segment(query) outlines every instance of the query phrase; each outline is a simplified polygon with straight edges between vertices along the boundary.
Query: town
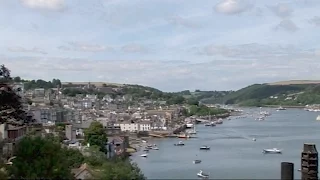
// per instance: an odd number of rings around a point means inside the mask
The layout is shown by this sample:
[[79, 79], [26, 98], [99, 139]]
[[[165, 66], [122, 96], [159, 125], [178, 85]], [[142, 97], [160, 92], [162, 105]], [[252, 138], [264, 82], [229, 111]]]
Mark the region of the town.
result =
[[[15, 82], [11, 84], [16, 94], [20, 96], [23, 103], [23, 107], [27, 114], [27, 118], [33, 122], [27, 125], [17, 125], [4, 123], [0, 125], [1, 142], [4, 142], [3, 149], [3, 156], [7, 159], [13, 156], [15, 144], [29, 133], [48, 134], [53, 134], [57, 136], [61, 136], [62, 144], [67, 147], [84, 151], [89, 145], [83, 143], [85, 130], [88, 129], [93, 122], [97, 122], [103, 125], [106, 134], [108, 138], [107, 147], [109, 157], [125, 153], [129, 154], [137, 151], [141, 145], [142, 139], [154, 138], [177, 137], [188, 137], [181, 133], [188, 123], [195, 123], [195, 118], [189, 118], [188, 107], [184, 104], [169, 104], [165, 101], [154, 100], [143, 98], [134, 100], [131, 94], [116, 95], [112, 92], [118, 92], [123, 91], [122, 87], [113, 85], [109, 86], [105, 84], [96, 85], [92, 83], [60, 83], [54, 88], [31, 88], [25, 89], [26, 82]], [[225, 110], [221, 113], [213, 114], [213, 120], [218, 120], [219, 115], [222, 117], [229, 117], [230, 111]], [[82, 93], [71, 95], [66, 94], [71, 90], [77, 92], [93, 92], [91, 93]], [[217, 107], [207, 107], [214, 110]], [[202, 116], [203, 119], [208, 118]]]

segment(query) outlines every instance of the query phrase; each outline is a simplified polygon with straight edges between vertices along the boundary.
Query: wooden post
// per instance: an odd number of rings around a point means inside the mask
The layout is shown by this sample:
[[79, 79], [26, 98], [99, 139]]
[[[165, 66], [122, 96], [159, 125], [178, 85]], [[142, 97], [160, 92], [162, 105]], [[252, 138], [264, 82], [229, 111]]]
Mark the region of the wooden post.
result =
[[294, 180], [294, 164], [290, 162], [281, 162], [281, 180]]

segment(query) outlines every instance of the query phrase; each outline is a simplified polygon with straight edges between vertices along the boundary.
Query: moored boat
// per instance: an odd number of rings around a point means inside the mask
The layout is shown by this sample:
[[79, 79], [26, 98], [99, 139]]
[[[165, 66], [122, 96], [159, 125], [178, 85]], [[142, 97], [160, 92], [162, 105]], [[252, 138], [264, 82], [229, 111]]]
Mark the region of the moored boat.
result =
[[173, 145], [177, 146], [184, 146], [185, 144], [181, 141], [180, 141], [176, 144]]
[[193, 162], [194, 164], [198, 164], [202, 162], [201, 160], [194, 160]]
[[202, 170], [199, 170], [201, 171], [197, 173], [197, 176], [203, 178], [209, 178], [209, 175], [205, 173], [204, 174]]
[[264, 153], [267, 154], [265, 153], [274, 154], [281, 154], [282, 152], [282, 150], [275, 148], [271, 148], [273, 149], [263, 149], [263, 153]]
[[318, 115], [316, 119], [318, 121], [320, 121], [320, 115]]
[[202, 147], [201, 145], [200, 150], [210, 150], [210, 147], [205, 145], [203, 146]]
[[149, 155], [147, 154], [143, 154], [139, 156], [143, 157], [147, 157]]

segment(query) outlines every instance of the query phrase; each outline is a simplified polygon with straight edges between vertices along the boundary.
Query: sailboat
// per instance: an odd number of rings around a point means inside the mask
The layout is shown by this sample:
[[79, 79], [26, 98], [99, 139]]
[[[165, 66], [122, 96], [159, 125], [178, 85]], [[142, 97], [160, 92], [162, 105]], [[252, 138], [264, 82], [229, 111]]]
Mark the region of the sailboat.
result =
[[213, 122], [212, 122], [211, 118], [211, 114], [209, 112], [209, 122], [204, 125], [207, 126], [211, 126], [212, 127], [217, 125]]

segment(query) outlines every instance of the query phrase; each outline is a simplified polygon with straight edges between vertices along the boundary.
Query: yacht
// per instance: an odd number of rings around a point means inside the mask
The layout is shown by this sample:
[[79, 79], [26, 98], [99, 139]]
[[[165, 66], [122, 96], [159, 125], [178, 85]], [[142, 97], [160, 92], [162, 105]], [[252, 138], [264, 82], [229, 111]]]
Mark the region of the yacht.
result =
[[320, 115], [318, 115], [316, 119], [318, 121], [320, 121]]
[[143, 154], [139, 156], [143, 157], [147, 157], [149, 155], [147, 154]]
[[203, 178], [209, 178], [209, 175], [202, 172], [204, 171], [200, 170], [198, 174], [197, 172], [197, 176]]
[[263, 149], [263, 153], [276, 154], [281, 154], [282, 152], [282, 150], [275, 148], [271, 148], [273, 149]]
[[185, 144], [181, 141], [180, 141], [176, 144], [173, 145], [177, 146], [184, 146]]
[[201, 145], [200, 150], [210, 150], [210, 147], [205, 145], [203, 146], [202, 147]]
[[201, 160], [194, 160], [193, 162], [194, 164], [198, 164], [202, 162]]

